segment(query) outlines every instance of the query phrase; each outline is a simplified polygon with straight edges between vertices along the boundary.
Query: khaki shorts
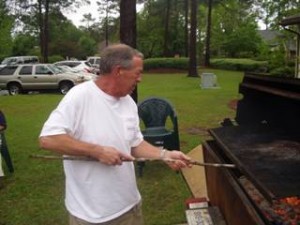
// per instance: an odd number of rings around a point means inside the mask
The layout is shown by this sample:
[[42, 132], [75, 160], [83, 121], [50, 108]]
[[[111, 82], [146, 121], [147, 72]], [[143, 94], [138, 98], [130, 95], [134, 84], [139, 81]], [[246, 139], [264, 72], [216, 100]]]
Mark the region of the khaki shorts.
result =
[[144, 224], [143, 219], [141, 205], [141, 203], [139, 203], [127, 212], [120, 216], [110, 221], [109, 221], [102, 223], [91, 223], [78, 218], [70, 214], [69, 217], [69, 225], [142, 225]]

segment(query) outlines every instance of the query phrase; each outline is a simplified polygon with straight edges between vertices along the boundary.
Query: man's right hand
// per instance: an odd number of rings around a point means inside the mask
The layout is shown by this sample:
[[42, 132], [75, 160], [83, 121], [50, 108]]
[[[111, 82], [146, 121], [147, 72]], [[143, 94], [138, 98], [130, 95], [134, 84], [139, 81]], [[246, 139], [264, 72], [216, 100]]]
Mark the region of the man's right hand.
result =
[[98, 159], [101, 163], [103, 163], [109, 165], [122, 165], [123, 162], [128, 161], [133, 161], [135, 158], [130, 155], [123, 153], [117, 150], [116, 148], [108, 146], [97, 146], [92, 150], [91, 157]]

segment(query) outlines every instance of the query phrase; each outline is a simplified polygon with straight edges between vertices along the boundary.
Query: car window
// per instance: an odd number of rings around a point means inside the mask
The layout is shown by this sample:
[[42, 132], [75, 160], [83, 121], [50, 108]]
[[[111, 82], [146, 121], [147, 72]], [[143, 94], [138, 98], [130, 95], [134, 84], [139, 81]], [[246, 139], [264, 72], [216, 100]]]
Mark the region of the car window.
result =
[[69, 62], [67, 65], [71, 67], [74, 67], [80, 65], [80, 62]]
[[31, 75], [32, 73], [32, 66], [24, 66], [20, 69], [19, 74], [22, 75]]
[[65, 65], [70, 67], [74, 67], [80, 64], [80, 62], [66, 61], [68, 62], [62, 62], [55, 64], [58, 65]]
[[0, 73], [0, 75], [13, 75], [15, 71], [17, 68], [16, 66], [7, 66], [3, 68], [1, 68]]
[[22, 58], [17, 58], [15, 63], [18, 64], [23, 64], [24, 63], [24, 59]]
[[58, 62], [54, 64], [56, 65], [60, 65], [58, 66], [63, 65], [71, 67], [74, 67], [80, 65], [81, 62], [77, 61], [61, 61], [63, 62]]
[[15, 58], [9, 58], [6, 62], [7, 65], [12, 64], [13, 64], [17, 63], [17, 59]]
[[24, 59], [24, 63], [37, 63], [38, 61], [39, 60], [35, 57], [27, 57], [25, 58]]
[[55, 65], [49, 65], [50, 70], [54, 71], [54, 73], [59, 73], [63, 72], [63, 69], [62, 69]]
[[10, 58], [6, 58], [0, 63], [3, 65], [9, 64], [8, 63], [10, 60]]
[[85, 61], [84, 64], [90, 67], [92, 67], [92, 66], [89, 62]]
[[31, 61], [33, 63], [38, 63], [39, 61], [39, 59], [37, 58], [32, 58]]
[[99, 65], [100, 63], [100, 59], [98, 58], [97, 57], [96, 62], [95, 64]]
[[39, 74], [54, 74], [52, 72], [47, 66], [43, 65], [38, 65], [40, 66], [36, 66], [36, 71], [34, 72], [38, 75]]

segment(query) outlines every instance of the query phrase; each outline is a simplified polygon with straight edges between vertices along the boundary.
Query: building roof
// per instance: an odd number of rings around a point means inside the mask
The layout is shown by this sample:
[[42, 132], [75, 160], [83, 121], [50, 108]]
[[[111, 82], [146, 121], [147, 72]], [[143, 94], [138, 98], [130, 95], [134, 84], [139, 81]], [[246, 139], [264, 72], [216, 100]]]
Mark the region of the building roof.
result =
[[283, 35], [278, 31], [270, 30], [258, 30], [259, 35], [263, 38], [263, 40], [267, 41], [268, 42], [273, 41], [277, 38]]
[[[285, 36], [279, 31], [273, 30], [258, 30], [258, 33], [261, 37], [269, 46], [274, 47], [278, 46], [280, 41], [280, 37], [281, 38]], [[296, 47], [295, 45], [295, 41], [288, 39], [290, 40], [286, 40], [285, 42], [287, 46], [290, 51], [295, 51]]]
[[265, 42], [269, 44], [268, 45], [272, 46], [276, 46], [280, 43], [277, 42], [279, 41], [278, 38], [283, 36], [279, 31], [269, 30], [258, 30], [258, 33]]
[[287, 17], [283, 19], [282, 20], [280, 23], [280, 25], [284, 26], [291, 25], [298, 25], [296, 24], [300, 25], [300, 13], [299, 15], [295, 15], [288, 17]]

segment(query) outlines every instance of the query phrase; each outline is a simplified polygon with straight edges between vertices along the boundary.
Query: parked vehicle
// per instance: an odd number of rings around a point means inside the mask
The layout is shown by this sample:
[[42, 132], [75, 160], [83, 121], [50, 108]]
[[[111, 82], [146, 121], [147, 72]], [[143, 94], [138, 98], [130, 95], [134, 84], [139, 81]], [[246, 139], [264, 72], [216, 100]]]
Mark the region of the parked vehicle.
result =
[[89, 57], [87, 58], [87, 62], [89, 62], [92, 66], [97, 67], [101, 66], [100, 65], [100, 59], [102, 59], [98, 56], [91, 56], [93, 57]]
[[1, 63], [1, 67], [3, 67], [7, 65], [15, 65], [24, 64], [33, 63], [37, 63], [39, 62], [39, 58], [36, 56], [16, 56], [12, 57], [8, 57], [4, 59]]
[[64, 65], [68, 66], [78, 71], [93, 73], [95, 73], [95, 70], [89, 62], [85, 61], [79, 61], [69, 60], [65, 60], [67, 61], [62, 61], [56, 62], [53, 64], [59, 66]]
[[62, 70], [62, 72], [66, 73], [77, 74], [77, 75], [79, 74], [84, 76], [85, 81], [91, 80], [95, 80], [97, 77], [97, 75], [93, 73], [79, 71], [75, 69], [65, 65], [60, 65], [62, 66], [57, 66], [58, 68]]
[[6, 66], [0, 69], [0, 89], [7, 89], [10, 95], [16, 95], [22, 93], [26, 93], [30, 91], [58, 91], [62, 94], [66, 94], [72, 87], [80, 83], [85, 81], [84, 76], [80, 74], [76, 74], [64, 73], [56, 66], [51, 64], [24, 64], [20, 65]]
[[87, 58], [87, 62], [88, 62], [92, 65], [96, 72], [96, 74], [100, 75], [99, 74], [100, 68], [100, 62], [101, 58], [97, 56], [92, 56], [94, 57], [89, 57]]

